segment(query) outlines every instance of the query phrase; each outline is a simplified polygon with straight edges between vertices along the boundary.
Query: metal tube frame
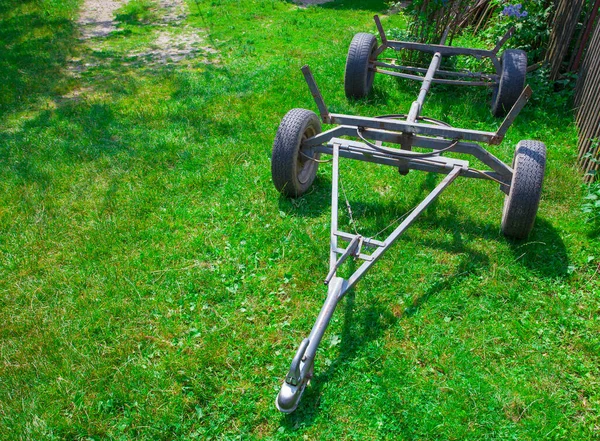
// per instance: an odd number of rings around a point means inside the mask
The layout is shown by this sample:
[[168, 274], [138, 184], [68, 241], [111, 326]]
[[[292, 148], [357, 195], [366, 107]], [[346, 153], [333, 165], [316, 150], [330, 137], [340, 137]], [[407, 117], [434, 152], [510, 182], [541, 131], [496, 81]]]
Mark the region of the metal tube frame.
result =
[[486, 58], [490, 59], [496, 74], [487, 74], [482, 72], [438, 71], [436, 73], [446, 76], [464, 78], [461, 80], [438, 78], [433, 79], [433, 83], [475, 86], [495, 87], [499, 82], [502, 69], [501, 63], [498, 53], [505, 43], [514, 33], [514, 27], [509, 29], [492, 50], [448, 46], [444, 44], [448, 33], [447, 28], [439, 45], [402, 41], [388, 40], [378, 15], [374, 15], [374, 18], [382, 44], [376, 48], [374, 53], [376, 60], [370, 64], [369, 69], [376, 73], [394, 76], [419, 81], [425, 81], [425, 77], [402, 72], [402, 70], [425, 74], [426, 70], [421, 68], [398, 65], [394, 63], [382, 63], [376, 59], [387, 49], [392, 49], [396, 51], [407, 50], [412, 50], [439, 55], [440, 57], [461, 55], [466, 56], [472, 56], [478, 59]]
[[[302, 341], [292, 361], [290, 368], [276, 400], [278, 410], [287, 413], [293, 412], [299, 404], [302, 394], [313, 375], [313, 368], [316, 352], [337, 305], [343, 297], [443, 191], [458, 177], [490, 179], [500, 183], [500, 189], [508, 195], [514, 170], [477, 143], [499, 144], [510, 126], [531, 95], [531, 89], [527, 86], [496, 132], [488, 132], [455, 128], [443, 123], [419, 117], [427, 94], [441, 63], [442, 56], [456, 53], [494, 57], [510, 33], [501, 40], [493, 51], [485, 51], [444, 46], [445, 34], [441, 45], [421, 45], [414, 43], [387, 41], [377, 15], [375, 20], [382, 39], [382, 47], [407, 48], [434, 53], [430, 65], [422, 79], [423, 83], [416, 101], [412, 103], [409, 114], [402, 119], [391, 117], [374, 118], [330, 113], [325, 103], [308, 66], [301, 68], [324, 123], [338, 126], [303, 141], [301, 150], [310, 157], [317, 153], [332, 155], [332, 184], [330, 250], [329, 270], [323, 282], [329, 287], [327, 297], [308, 337]], [[412, 169], [443, 174], [447, 175], [431, 192], [394, 230], [384, 241], [342, 231], [338, 227], [339, 193], [339, 161], [340, 157], [392, 166], [405, 173]], [[469, 167], [469, 162], [461, 159], [442, 157], [445, 152], [459, 153], [474, 156], [492, 170], [476, 170]], [[337, 277], [337, 271], [350, 256], [363, 262], [348, 279]], [[413, 147], [431, 149], [431, 154], [412, 151]], [[382, 146], [383, 142], [401, 145], [400, 149]], [[358, 137], [364, 142], [342, 139], [341, 137]], [[339, 247], [339, 239], [347, 243], [345, 247]], [[366, 141], [373, 140], [376, 144]]]

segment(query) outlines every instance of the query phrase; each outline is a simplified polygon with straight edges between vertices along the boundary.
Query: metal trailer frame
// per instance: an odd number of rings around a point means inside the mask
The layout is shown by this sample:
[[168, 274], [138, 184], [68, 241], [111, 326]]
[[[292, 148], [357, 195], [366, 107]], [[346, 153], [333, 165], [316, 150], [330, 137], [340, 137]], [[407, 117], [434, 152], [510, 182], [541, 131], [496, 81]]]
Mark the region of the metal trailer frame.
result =
[[[513, 167], [506, 164], [478, 144], [499, 145], [510, 126], [532, 94], [529, 85], [525, 88], [496, 132], [489, 132], [456, 128], [442, 122], [419, 116], [431, 83], [442, 82], [433, 77], [438, 71], [442, 56], [460, 53], [490, 57], [497, 62], [496, 54], [501, 44], [492, 51], [480, 51], [410, 43], [400, 43], [384, 40], [382, 47], [409, 48], [434, 53], [430, 65], [422, 79], [421, 90], [408, 115], [393, 115], [374, 118], [330, 113], [324, 101], [308, 66], [303, 66], [302, 71], [324, 123], [337, 125], [334, 128], [299, 141], [298, 155], [315, 160], [319, 154], [332, 155], [332, 193], [329, 271], [323, 282], [328, 286], [328, 294], [309, 336], [302, 341], [295, 355], [276, 400], [276, 408], [285, 413], [291, 413], [297, 408], [303, 392], [313, 374], [313, 366], [318, 347], [338, 303], [433, 201], [458, 177], [488, 179], [500, 184], [500, 190], [509, 195], [514, 173]], [[338, 229], [339, 157], [376, 163], [396, 167], [402, 175], [414, 169], [447, 175], [424, 200], [382, 241]], [[337, 276], [337, 270], [350, 256], [363, 262], [347, 280]], [[441, 156], [449, 152], [471, 155], [487, 166], [490, 170], [477, 170], [470, 167], [468, 161]], [[400, 148], [383, 147], [383, 142], [397, 144]], [[412, 151], [413, 147], [429, 149], [429, 152]], [[356, 137], [359, 141], [348, 140], [341, 137]], [[376, 18], [383, 39], [384, 35]]]
[[498, 54], [506, 42], [515, 33], [515, 28], [511, 27], [497, 43], [493, 49], [489, 50], [449, 46], [444, 44], [448, 34], [449, 28], [444, 32], [440, 44], [436, 45], [404, 41], [388, 40], [378, 15], [374, 15], [374, 19], [382, 43], [372, 54], [376, 60], [372, 62], [370, 68], [373, 72], [388, 75], [419, 81], [423, 81], [424, 77], [416, 74], [425, 74], [427, 69], [395, 64], [394, 59], [388, 62], [378, 61], [377, 58], [387, 49], [392, 49], [396, 51], [407, 50], [413, 50], [433, 54], [438, 53], [442, 56], [454, 56], [459, 55], [472, 56], [478, 59], [489, 58], [495, 70], [495, 74], [480, 72], [436, 70], [438, 76], [450, 78], [434, 78], [432, 83], [461, 85], [494, 87], [498, 85], [502, 71], [502, 64]]

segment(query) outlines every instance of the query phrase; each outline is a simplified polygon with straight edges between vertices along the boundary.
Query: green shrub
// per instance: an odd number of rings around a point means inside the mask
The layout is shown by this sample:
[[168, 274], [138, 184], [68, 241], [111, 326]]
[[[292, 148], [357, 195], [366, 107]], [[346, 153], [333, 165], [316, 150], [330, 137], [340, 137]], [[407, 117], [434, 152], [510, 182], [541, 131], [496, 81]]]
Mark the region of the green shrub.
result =
[[499, 37], [503, 36], [511, 27], [515, 26], [515, 32], [510, 41], [510, 47], [521, 49], [527, 51], [529, 63], [539, 62], [543, 59], [551, 31], [550, 22], [552, 18], [554, 5], [552, 1], [546, 0], [532, 0], [525, 2], [522, 7], [515, 10], [510, 7], [520, 6], [521, 2], [513, 4], [504, 0], [492, 0], [489, 6], [493, 11], [483, 33], [485, 39], [494, 44]]
[[404, 9], [410, 20], [409, 31], [410, 39], [417, 41], [438, 44], [446, 27], [451, 26], [451, 37], [464, 31], [477, 29], [478, 37], [482, 38], [487, 44], [493, 46], [513, 25], [516, 31], [509, 43], [510, 47], [522, 49], [527, 52], [530, 62], [537, 62], [543, 59], [551, 30], [551, 22], [554, 4], [551, 0], [532, 0], [520, 3], [503, 0], [491, 0], [484, 6], [477, 6], [479, 2], [471, 0], [415, 0]]

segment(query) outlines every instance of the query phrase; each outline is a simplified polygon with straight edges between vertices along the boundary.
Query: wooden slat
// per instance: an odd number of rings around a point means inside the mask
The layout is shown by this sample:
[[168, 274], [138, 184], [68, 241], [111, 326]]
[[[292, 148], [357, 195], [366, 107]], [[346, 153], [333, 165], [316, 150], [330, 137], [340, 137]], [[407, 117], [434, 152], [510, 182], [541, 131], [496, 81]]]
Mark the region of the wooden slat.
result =
[[584, 2], [584, 0], [559, 0], [557, 10], [555, 15], [547, 51], [546, 58], [550, 65], [550, 77], [553, 81], [557, 79], [560, 73], [562, 63], [568, 52], [570, 43], [576, 29]]
[[[585, 179], [589, 182], [592, 178], [588, 173], [593, 170], [598, 170], [599, 164], [593, 158], [600, 159], [600, 144], [592, 141], [600, 139], [600, 25], [596, 25], [584, 56], [577, 83], [574, 100], [576, 107], [576, 123], [578, 127], [578, 163], [586, 175]], [[592, 158], [586, 157], [589, 152]]]
[[579, 78], [576, 86], [575, 103], [578, 108], [577, 117], [579, 123], [582, 115], [586, 113], [585, 111], [589, 106], [589, 101], [596, 101], [596, 97], [589, 93], [592, 90], [596, 90], [597, 85], [600, 78], [598, 74], [598, 70], [600, 66], [600, 57], [598, 57], [600, 50], [600, 33], [597, 27], [592, 38], [579, 74]]

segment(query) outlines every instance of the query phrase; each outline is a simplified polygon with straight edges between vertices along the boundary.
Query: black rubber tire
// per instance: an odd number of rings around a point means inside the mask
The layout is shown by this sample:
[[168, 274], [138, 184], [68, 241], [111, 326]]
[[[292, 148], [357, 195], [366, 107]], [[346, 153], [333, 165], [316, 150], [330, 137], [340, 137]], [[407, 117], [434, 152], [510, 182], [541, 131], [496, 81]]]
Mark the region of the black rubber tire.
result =
[[377, 47], [377, 40], [374, 35], [366, 33], [359, 33], [354, 36], [349, 48], [347, 57], [344, 82], [346, 96], [350, 99], [358, 99], [366, 97], [370, 92], [373, 83], [375, 72], [369, 69], [369, 63]]
[[302, 141], [321, 133], [321, 122], [314, 112], [303, 109], [292, 109], [285, 115], [280, 124], [274, 141], [271, 164], [272, 178], [276, 189], [287, 197], [299, 197], [309, 189], [315, 178], [318, 166], [319, 154], [312, 155], [313, 160], [302, 153]]
[[492, 101], [492, 114], [497, 117], [506, 115], [518, 99], [525, 86], [527, 67], [527, 56], [526, 52], [522, 50], [508, 49], [503, 52], [501, 59], [502, 70], [498, 86], [494, 90]]
[[503, 210], [501, 228], [504, 235], [514, 239], [523, 239], [527, 238], [533, 227], [537, 213], [542, 189], [546, 160], [546, 148], [543, 142], [526, 140], [518, 142], [513, 161], [513, 176], [509, 193], [505, 198]]

